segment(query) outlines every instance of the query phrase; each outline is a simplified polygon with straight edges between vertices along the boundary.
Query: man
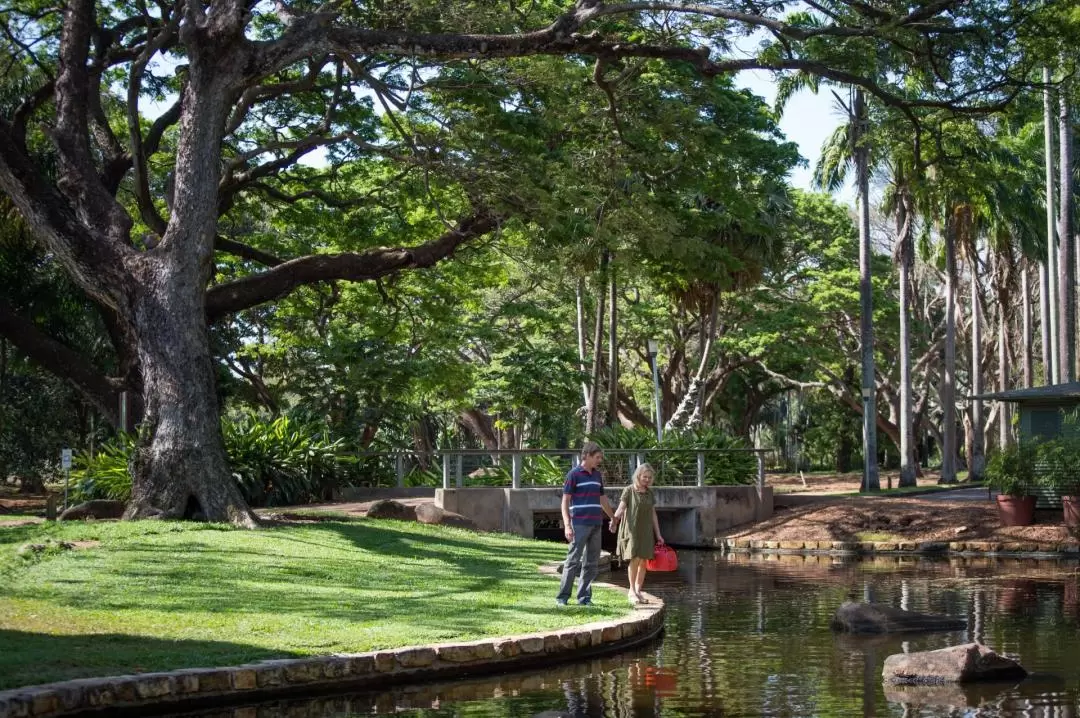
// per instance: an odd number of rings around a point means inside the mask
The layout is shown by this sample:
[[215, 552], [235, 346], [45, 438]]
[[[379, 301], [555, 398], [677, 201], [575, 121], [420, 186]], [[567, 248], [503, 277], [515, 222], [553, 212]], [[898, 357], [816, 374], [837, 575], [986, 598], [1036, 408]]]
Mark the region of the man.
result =
[[614, 517], [614, 511], [604, 492], [603, 482], [599, 467], [603, 460], [603, 452], [595, 442], [585, 442], [582, 448], [580, 464], [569, 472], [564, 483], [561, 509], [565, 536], [570, 545], [563, 569], [560, 587], [556, 600], [558, 605], [566, 605], [570, 597], [574, 581], [581, 571], [581, 580], [578, 588], [577, 599], [579, 605], [590, 605], [592, 584], [597, 574], [598, 560], [601, 548], [601, 535], [604, 513], [610, 518]]

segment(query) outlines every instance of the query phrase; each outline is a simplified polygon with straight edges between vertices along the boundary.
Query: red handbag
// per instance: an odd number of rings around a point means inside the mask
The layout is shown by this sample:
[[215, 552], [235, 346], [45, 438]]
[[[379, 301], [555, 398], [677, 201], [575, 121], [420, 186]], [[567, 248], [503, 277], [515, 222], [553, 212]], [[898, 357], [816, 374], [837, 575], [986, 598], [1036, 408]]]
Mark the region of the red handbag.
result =
[[668, 572], [677, 570], [678, 564], [677, 554], [674, 550], [665, 544], [657, 543], [654, 549], [654, 558], [646, 561], [646, 567], [648, 571]]

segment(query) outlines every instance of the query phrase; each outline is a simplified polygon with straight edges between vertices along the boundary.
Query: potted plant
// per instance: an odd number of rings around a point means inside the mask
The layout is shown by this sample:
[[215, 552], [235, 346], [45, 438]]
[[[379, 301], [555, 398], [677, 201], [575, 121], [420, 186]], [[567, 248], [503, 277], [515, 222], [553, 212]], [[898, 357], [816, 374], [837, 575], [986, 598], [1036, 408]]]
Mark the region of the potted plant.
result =
[[1076, 464], [1080, 458], [1080, 439], [1073, 437], [1061, 437], [1040, 444], [1038, 448], [1038, 462], [1041, 478], [1045, 487], [1053, 496], [1060, 497], [1065, 525], [1071, 527], [1080, 526], [1080, 467]]
[[987, 465], [984, 474], [987, 486], [998, 492], [997, 499], [998, 512], [1004, 526], [1024, 526], [1034, 523], [1035, 498], [1032, 494], [1035, 474], [1036, 446], [1032, 444], [1016, 444], [1000, 450], [993, 455]]

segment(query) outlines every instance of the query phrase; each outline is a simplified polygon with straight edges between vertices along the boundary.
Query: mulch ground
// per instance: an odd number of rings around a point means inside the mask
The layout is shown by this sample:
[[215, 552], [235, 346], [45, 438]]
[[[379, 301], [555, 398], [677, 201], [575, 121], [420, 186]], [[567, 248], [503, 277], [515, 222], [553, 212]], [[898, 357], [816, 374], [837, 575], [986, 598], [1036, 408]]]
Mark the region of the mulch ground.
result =
[[[1035, 526], [1007, 527], [1001, 525], [995, 503], [991, 501], [953, 501], [913, 497], [822, 496], [815, 503], [787, 508], [777, 508], [772, 518], [763, 522], [738, 526], [723, 532], [722, 537], [785, 541], [981, 541], [1063, 543], [1078, 541], [1064, 525], [1061, 510], [1037, 510]], [[823, 475], [769, 475], [766, 481], [778, 494], [827, 494], [858, 492], [862, 473]], [[898, 473], [881, 472], [881, 486], [898, 485]], [[918, 480], [921, 485], [937, 484], [938, 475], [928, 474]]]
[[791, 508], [778, 508], [771, 519], [754, 524], [744, 524], [722, 533], [722, 537], [785, 541], [983, 541], [1057, 543], [1077, 542], [1063, 524], [1061, 510], [1036, 511], [1036, 525], [1020, 527], [1001, 526], [995, 503], [990, 502], [950, 501], [902, 498], [849, 497], [828, 500]]

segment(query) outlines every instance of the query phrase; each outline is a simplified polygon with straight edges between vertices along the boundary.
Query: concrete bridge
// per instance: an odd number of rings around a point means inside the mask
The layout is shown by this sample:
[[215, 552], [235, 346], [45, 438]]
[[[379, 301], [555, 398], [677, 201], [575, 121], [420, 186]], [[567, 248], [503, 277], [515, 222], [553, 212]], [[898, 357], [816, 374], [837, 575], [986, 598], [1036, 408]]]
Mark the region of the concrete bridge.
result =
[[[773, 513], [773, 488], [759, 485], [671, 487], [653, 487], [660, 528], [666, 541], [674, 545], [706, 547], [713, 546], [717, 533], [736, 525], [770, 518]], [[533, 538], [537, 518], [561, 518], [562, 487], [514, 488], [482, 487], [443, 488], [435, 491], [435, 503], [442, 508], [468, 517], [484, 530], [505, 532]], [[617, 506], [623, 487], [608, 487], [605, 492], [613, 506]]]

